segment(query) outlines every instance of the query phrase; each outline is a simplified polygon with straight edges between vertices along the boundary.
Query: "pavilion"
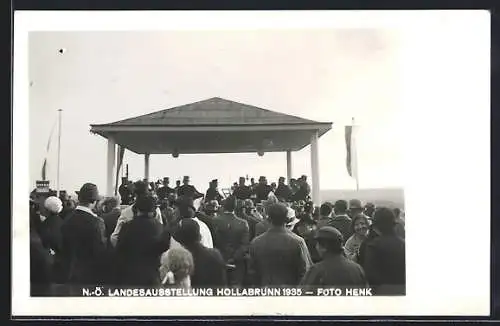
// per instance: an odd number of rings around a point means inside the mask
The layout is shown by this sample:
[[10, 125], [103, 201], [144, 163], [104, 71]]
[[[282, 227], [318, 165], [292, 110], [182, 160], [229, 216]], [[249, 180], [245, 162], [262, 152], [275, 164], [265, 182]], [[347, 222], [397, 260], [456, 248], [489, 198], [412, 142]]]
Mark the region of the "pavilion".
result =
[[311, 177], [312, 198], [316, 206], [320, 204], [318, 139], [332, 128], [332, 123], [313, 121], [215, 97], [213, 98], [107, 124], [91, 125], [91, 132], [100, 135], [108, 140], [107, 167], [107, 195], [114, 194], [114, 175], [117, 144], [135, 153], [144, 155], [145, 165], [144, 178], [149, 180], [149, 160], [151, 154], [171, 154], [174, 158], [184, 154], [223, 153], [237, 153], [254, 152], [261, 156], [266, 152], [286, 152], [288, 182], [292, 176], [292, 152], [300, 150], [311, 144]]

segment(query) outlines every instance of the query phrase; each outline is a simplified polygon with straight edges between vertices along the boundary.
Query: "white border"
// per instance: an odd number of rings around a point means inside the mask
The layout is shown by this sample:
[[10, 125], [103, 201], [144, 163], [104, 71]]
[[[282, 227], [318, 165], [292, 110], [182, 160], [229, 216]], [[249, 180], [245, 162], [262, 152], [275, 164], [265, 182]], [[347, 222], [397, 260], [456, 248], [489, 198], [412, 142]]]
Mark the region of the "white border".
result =
[[[489, 275], [490, 254], [489, 131], [489, 13], [485, 11], [350, 11], [194, 12], [32, 12], [15, 12], [14, 56], [13, 173], [13, 251], [12, 314], [17, 316], [28, 315], [55, 315], [59, 316], [82, 315], [162, 315], [166, 316], [277, 315], [319, 315], [342, 316], [375, 315], [489, 315]], [[406, 165], [407, 177], [405, 184], [407, 219], [407, 297], [356, 298], [314, 297], [250, 298], [29, 298], [28, 194], [29, 190], [28, 170], [28, 79], [27, 62], [28, 32], [33, 31], [73, 31], [219, 29], [256, 29], [310, 28], [394, 28], [405, 32], [407, 47], [401, 70], [403, 81], [402, 106], [405, 112]], [[466, 201], [475, 207], [473, 211], [449, 210], [452, 203]], [[470, 61], [483, 54], [484, 62]], [[451, 55], [453, 45], [462, 50]], [[457, 80], [462, 83], [447, 84]], [[459, 75], [450, 79], [452, 73]]]

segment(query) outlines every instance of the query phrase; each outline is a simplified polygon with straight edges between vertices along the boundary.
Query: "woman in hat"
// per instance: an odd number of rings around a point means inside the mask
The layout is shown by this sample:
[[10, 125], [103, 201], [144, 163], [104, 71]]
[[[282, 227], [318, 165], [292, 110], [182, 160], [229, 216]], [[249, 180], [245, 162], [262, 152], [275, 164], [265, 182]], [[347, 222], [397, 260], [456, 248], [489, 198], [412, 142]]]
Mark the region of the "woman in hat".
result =
[[363, 241], [365, 241], [367, 237], [369, 229], [369, 223], [368, 219], [365, 215], [361, 214], [354, 217], [352, 221], [352, 229], [353, 235], [346, 241], [345, 246], [345, 251], [346, 257], [352, 260], [357, 262], [359, 249]]

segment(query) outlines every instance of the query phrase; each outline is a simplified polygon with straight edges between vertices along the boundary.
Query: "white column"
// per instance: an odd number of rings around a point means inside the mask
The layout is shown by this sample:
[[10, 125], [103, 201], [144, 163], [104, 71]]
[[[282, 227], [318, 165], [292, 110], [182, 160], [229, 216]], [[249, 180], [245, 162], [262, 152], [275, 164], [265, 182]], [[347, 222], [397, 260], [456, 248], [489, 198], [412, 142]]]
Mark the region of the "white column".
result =
[[287, 150], [286, 154], [287, 164], [287, 183], [290, 184], [290, 181], [292, 177], [292, 154], [291, 150]]
[[115, 140], [110, 136], [108, 139], [108, 143], [107, 164], [107, 184], [106, 195], [109, 196], [113, 196], [114, 194], [114, 183], [115, 156]]
[[145, 166], [144, 164], [145, 169], [144, 173], [144, 177], [148, 182], [149, 180], [149, 172], [150, 160], [150, 155], [151, 154], [148, 153], [144, 154], [144, 160]]
[[315, 206], [321, 205], [319, 177], [319, 164], [318, 141], [318, 133], [319, 132], [315, 131], [311, 138], [311, 146], [310, 150], [311, 154], [311, 161], [312, 183], [312, 199]]

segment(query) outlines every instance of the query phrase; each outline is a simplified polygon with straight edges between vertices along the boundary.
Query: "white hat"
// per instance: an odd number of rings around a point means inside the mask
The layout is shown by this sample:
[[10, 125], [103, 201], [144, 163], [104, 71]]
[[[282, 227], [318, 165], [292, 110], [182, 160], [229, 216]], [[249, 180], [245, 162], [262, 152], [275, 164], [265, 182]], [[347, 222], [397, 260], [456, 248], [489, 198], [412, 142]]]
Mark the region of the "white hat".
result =
[[63, 207], [62, 201], [57, 197], [53, 196], [49, 197], [45, 200], [44, 205], [45, 208], [52, 213], [58, 214], [62, 211]]

